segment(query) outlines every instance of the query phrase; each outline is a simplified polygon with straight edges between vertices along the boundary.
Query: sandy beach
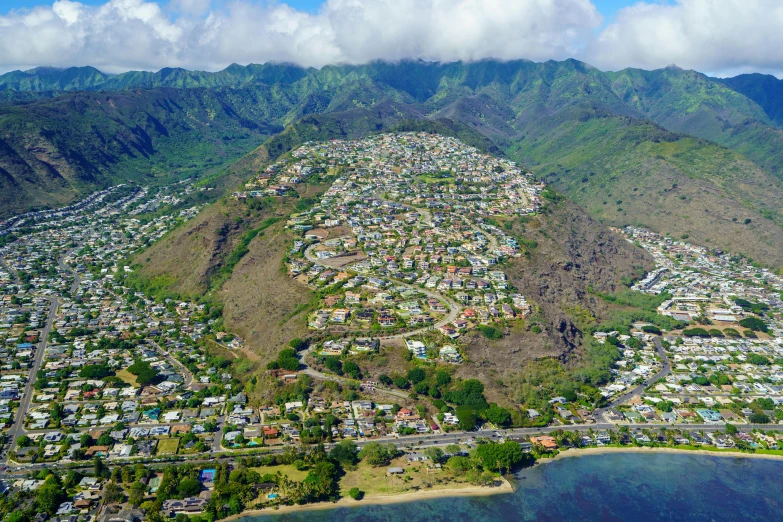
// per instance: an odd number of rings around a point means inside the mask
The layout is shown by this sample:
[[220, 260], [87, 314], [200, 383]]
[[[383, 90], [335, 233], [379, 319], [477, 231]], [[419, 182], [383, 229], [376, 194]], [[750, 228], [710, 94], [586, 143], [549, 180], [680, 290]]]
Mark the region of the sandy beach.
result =
[[[502, 485], [495, 487], [472, 486], [438, 489], [432, 489], [406, 493], [383, 495], [369, 495], [360, 501], [356, 501], [350, 498], [343, 498], [337, 502], [324, 502], [312, 504], [288, 506], [252, 510], [224, 519], [228, 522], [248, 517], [281, 514], [304, 511], [317, 510], [323, 510], [370, 505], [385, 505], [427, 500], [448, 497], [479, 496], [487, 496], [505, 493], [512, 493], [515, 488], [504, 478]], [[720, 457], [751, 458], [783, 461], [783, 455], [760, 454], [732, 451], [719, 451], [684, 449], [661, 447], [602, 447], [597, 448], [569, 449], [561, 452], [553, 458], [547, 459], [538, 459], [535, 465], [542, 465], [565, 458], [616, 453], [655, 453], [686, 454]]]
[[536, 464], [545, 464], [563, 458], [605, 454], [612, 453], [658, 453], [689, 454], [720, 457], [755, 458], [773, 460], [783, 460], [783, 455], [762, 454], [734, 451], [717, 451], [705, 450], [683, 449], [664, 447], [604, 447], [598, 448], [569, 449], [561, 452], [553, 458], [549, 459], [538, 459]]
[[247, 517], [282, 514], [302, 511], [321, 510], [356, 507], [368, 505], [385, 505], [427, 500], [438, 498], [465, 496], [487, 496], [513, 492], [513, 486], [504, 478], [502, 484], [495, 487], [472, 486], [438, 489], [431, 489], [406, 493], [383, 495], [369, 495], [358, 501], [345, 497], [336, 502], [323, 502], [311, 504], [288, 506], [280, 506], [276, 508], [271, 508], [248, 510], [240, 514], [224, 519], [229, 522]]

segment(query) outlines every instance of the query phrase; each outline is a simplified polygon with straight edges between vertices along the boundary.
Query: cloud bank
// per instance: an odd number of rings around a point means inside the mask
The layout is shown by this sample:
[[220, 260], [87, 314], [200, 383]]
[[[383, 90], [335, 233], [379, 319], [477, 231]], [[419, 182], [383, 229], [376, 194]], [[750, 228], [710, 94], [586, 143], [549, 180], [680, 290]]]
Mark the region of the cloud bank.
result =
[[714, 73], [744, 70], [783, 71], [783, 3], [779, 0], [679, 0], [673, 5], [642, 2], [619, 12], [616, 21], [602, 28], [604, 22], [591, 0], [327, 0], [317, 14], [296, 10], [281, 1], [227, 0], [217, 9], [210, 0], [171, 0], [163, 6], [147, 0], [110, 0], [92, 7], [73, 0], [56, 0], [49, 6], [13, 11], [0, 17], [0, 70], [42, 66], [92, 65], [110, 73], [133, 69], [156, 70], [167, 65], [216, 71], [231, 63], [289, 62], [314, 67], [338, 63], [364, 63], [374, 60], [419, 59], [437, 61], [526, 58], [537, 61], [575, 57], [609, 70], [632, 66], [651, 68], [672, 64]]

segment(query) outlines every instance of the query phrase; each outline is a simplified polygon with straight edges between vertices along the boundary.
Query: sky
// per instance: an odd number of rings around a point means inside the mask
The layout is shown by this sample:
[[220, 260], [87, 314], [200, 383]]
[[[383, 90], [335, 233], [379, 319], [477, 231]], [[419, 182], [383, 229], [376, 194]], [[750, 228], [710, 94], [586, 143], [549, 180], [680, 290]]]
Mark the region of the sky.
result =
[[651, 69], [674, 65], [724, 77], [749, 71], [783, 75], [783, 0], [0, 0], [0, 72], [42, 66], [61, 67], [91, 65], [109, 73], [177, 67], [217, 71], [232, 63], [286, 62], [315, 67], [339, 63], [355, 64], [378, 60], [474, 61], [484, 59], [512, 60], [522, 58], [537, 61], [577, 58], [606, 71], [632, 67]]

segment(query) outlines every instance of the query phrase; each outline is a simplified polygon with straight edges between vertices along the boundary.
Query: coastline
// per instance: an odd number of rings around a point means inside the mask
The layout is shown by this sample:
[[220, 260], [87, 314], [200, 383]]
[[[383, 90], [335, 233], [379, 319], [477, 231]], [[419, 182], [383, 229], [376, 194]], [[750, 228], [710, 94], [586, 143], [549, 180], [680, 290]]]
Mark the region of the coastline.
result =
[[336, 502], [322, 502], [310, 504], [287, 506], [280, 506], [276, 508], [253, 509], [225, 518], [223, 522], [230, 522], [250, 517], [278, 515], [296, 512], [358, 507], [370, 505], [383, 505], [404, 503], [441, 498], [464, 496], [479, 497], [508, 493], [512, 493], [515, 489], [507, 479], [502, 478], [502, 484], [496, 487], [472, 486], [457, 488], [431, 489], [397, 494], [365, 496], [361, 501], [354, 500], [349, 497], [345, 497]]
[[[370, 505], [381, 505], [398, 504], [439, 498], [458, 497], [478, 497], [509, 493], [513, 493], [515, 487], [504, 477], [500, 486], [494, 487], [472, 486], [425, 490], [405, 493], [367, 496], [359, 502], [345, 496], [336, 502], [323, 502], [301, 505], [283, 506], [260, 509], [251, 509], [224, 519], [225, 522], [232, 522], [251, 517], [271, 516], [292, 513], [358, 507]], [[682, 449], [666, 447], [631, 447], [604, 447], [573, 449], [562, 451], [552, 458], [537, 460], [534, 466], [543, 465], [566, 458], [617, 453], [646, 453], [685, 454], [705, 456], [762, 459], [783, 461], [783, 455], [753, 453], [734, 451], [717, 451], [693, 449]]]
[[681, 449], [666, 447], [645, 447], [647, 446], [635, 447], [600, 447], [594, 448], [572, 449], [562, 451], [552, 458], [546, 459], [538, 459], [535, 465], [544, 464], [565, 458], [616, 453], [654, 453], [685, 454], [720, 457], [749, 458], [775, 460], [783, 461], [783, 455], [769, 454], [763, 454], [735, 451], [720, 451], [689, 449]]

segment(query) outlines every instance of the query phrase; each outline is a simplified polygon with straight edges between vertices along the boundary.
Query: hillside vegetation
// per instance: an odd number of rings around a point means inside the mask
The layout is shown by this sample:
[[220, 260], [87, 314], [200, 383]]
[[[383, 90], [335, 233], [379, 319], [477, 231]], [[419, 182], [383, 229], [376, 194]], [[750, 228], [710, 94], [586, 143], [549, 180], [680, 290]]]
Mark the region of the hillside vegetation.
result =
[[583, 367], [593, 372], [606, 372], [610, 369], [598, 360], [591, 360], [586, 350], [585, 336], [592, 327], [603, 321], [611, 320], [619, 308], [596, 296], [596, 292], [611, 294], [622, 291], [627, 283], [653, 267], [652, 260], [645, 251], [632, 245], [600, 223], [590, 217], [575, 204], [565, 199], [549, 202], [544, 213], [527, 219], [500, 220], [500, 224], [528, 247], [528, 255], [512, 260], [507, 270], [510, 282], [535, 304], [536, 310], [523, 326], [508, 329], [500, 340], [490, 340], [476, 332], [465, 347], [471, 363], [459, 370], [466, 378], [479, 375], [490, 389], [503, 394], [518, 393], [532, 370], [540, 366], [533, 361], [555, 359], [543, 365], [562, 369]]
[[134, 258], [133, 263], [138, 269], [133, 276], [138, 287], [159, 298], [186, 296], [218, 305], [223, 311], [223, 320], [227, 329], [247, 339], [246, 347], [256, 356], [266, 361], [274, 358], [282, 345], [306, 332], [304, 316], [291, 314], [311, 299], [311, 292], [305, 287], [291, 280], [281, 268], [283, 258], [294, 238], [284, 227], [284, 220], [302, 203], [321, 194], [327, 187], [321, 184], [300, 187], [299, 198], [285, 198], [253, 200], [248, 204], [231, 199], [224, 199], [209, 206], [197, 216]]
[[[29, 208], [59, 204], [96, 187], [128, 179], [147, 184], [207, 171], [211, 177], [253, 173], [255, 154], [228, 172], [223, 167], [272, 136], [263, 150], [272, 157], [303, 141], [343, 137], [348, 138], [407, 127], [443, 129], [525, 163], [606, 223], [641, 225], [680, 236], [688, 234], [692, 241], [745, 252], [761, 263], [783, 265], [783, 254], [779, 248], [783, 219], [776, 201], [783, 187], [783, 131], [778, 128], [774, 98], [760, 95], [778, 84], [753, 77], [728, 83], [674, 67], [655, 71], [626, 70], [608, 74], [576, 60], [536, 63], [526, 61], [435, 64], [422, 62], [378, 63], [356, 66], [330, 66], [317, 70], [284, 65], [233, 66], [216, 73], [167, 69], [154, 73], [132, 72], [109, 77], [89, 68], [62, 71], [42, 69], [0, 76], [7, 93], [59, 97], [0, 105], [0, 211], [6, 214]], [[87, 89], [91, 91], [61, 95], [71, 89]]]

